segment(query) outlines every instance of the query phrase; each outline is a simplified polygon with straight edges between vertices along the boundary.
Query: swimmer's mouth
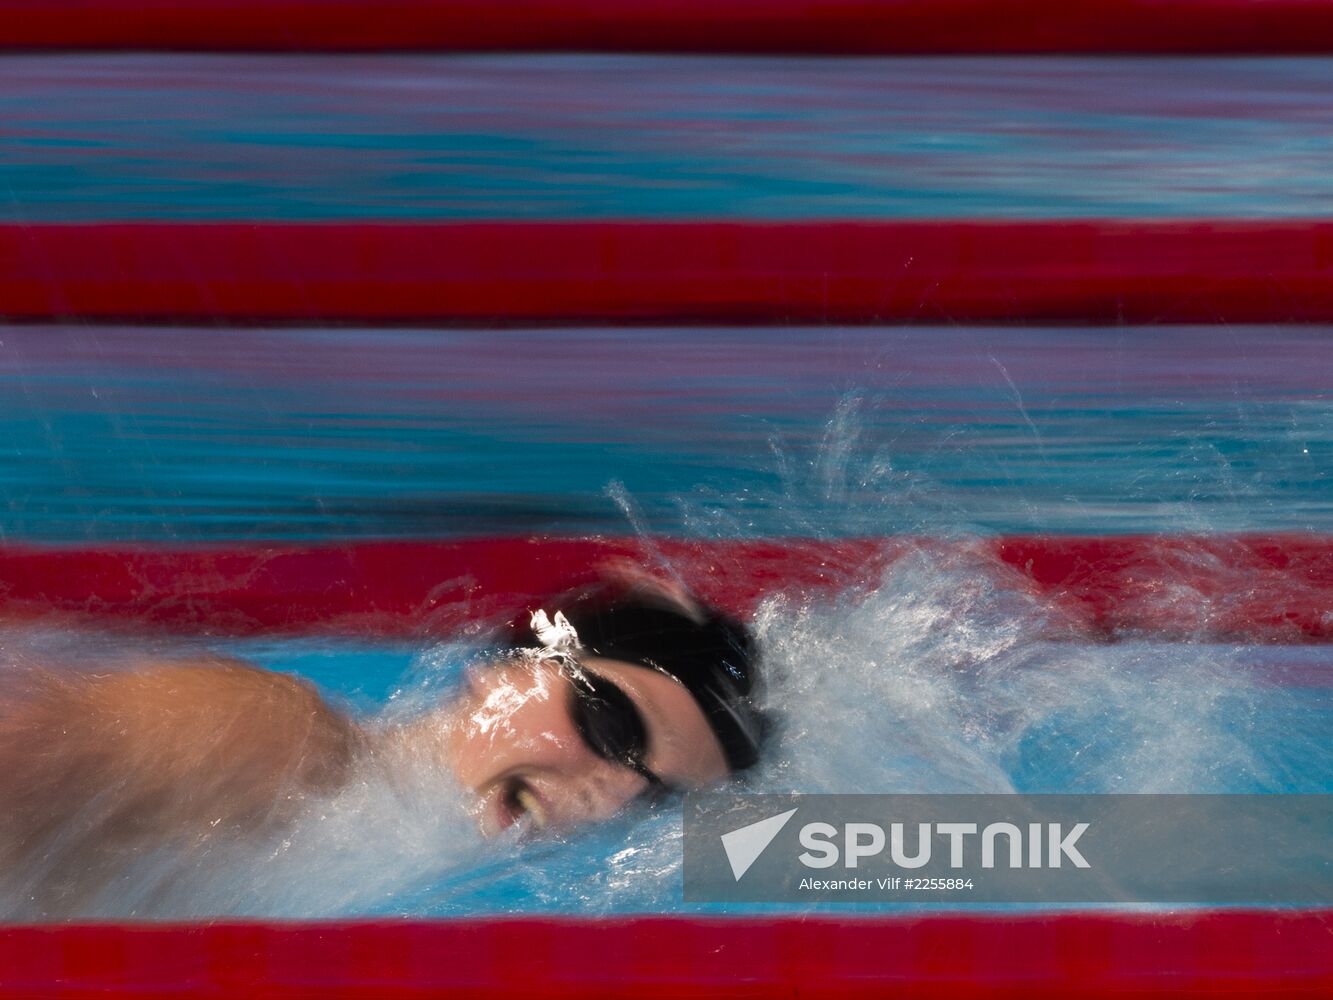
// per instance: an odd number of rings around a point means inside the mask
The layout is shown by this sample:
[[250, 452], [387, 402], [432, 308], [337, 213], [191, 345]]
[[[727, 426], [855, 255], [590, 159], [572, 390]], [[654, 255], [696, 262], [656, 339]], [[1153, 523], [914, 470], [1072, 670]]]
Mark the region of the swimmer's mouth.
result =
[[521, 778], [509, 778], [501, 788], [500, 801], [508, 821], [507, 825], [518, 823], [526, 819], [533, 829], [543, 829], [549, 824], [549, 814], [542, 800], [531, 786]]

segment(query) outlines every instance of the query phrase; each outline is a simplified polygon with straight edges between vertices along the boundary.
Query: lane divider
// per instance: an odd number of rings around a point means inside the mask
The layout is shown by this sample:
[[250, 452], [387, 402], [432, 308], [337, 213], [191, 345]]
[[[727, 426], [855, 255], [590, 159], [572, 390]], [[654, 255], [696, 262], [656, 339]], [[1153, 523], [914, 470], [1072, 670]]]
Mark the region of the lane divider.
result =
[[633, 917], [604, 920], [518, 919], [423, 922], [48, 926], [0, 928], [0, 998], [87, 1000], [135, 996], [281, 998], [398, 998], [455, 995], [477, 998], [585, 998], [723, 996], [857, 1000], [883, 997], [926, 998], [1021, 997], [1027, 1000], [1239, 996], [1326, 997], [1333, 994], [1333, 910], [1223, 910], [1159, 914], [1109, 913], [888, 917], [841, 920], [807, 916], [783, 919]]
[[163, 222], [0, 224], [0, 319], [226, 323], [443, 323], [480, 325], [597, 323], [634, 324], [946, 323], [989, 322], [1152, 323], [1333, 322], [1333, 221], [1093, 221], [669, 222], [662, 221], [389, 223]]
[[870, 54], [987, 53], [1317, 53], [1333, 51], [1333, 9], [1318, 0], [1083, 0], [827, 0], [767, 0], [761, 5], [739, 0], [511, 0], [281, 0], [0, 0], [0, 48], [74, 49], [79, 48], [231, 50], [531, 50]]
[[502, 621], [554, 595], [604, 575], [665, 560], [707, 600], [743, 616], [771, 593], [819, 599], [875, 585], [896, 560], [917, 560], [922, 569], [956, 566], [964, 572], [993, 572], [1002, 584], [1030, 591], [1051, 610], [1053, 636], [1112, 638], [1126, 636], [1264, 643], [1307, 643], [1333, 640], [1333, 535], [1206, 536], [1013, 536], [954, 542], [905, 537], [816, 540], [695, 541], [674, 539], [502, 537], [325, 545], [261, 544], [221, 547], [65, 547], [0, 545], [0, 620], [66, 619], [103, 628], [120, 626], [234, 636], [274, 633], [419, 638], [447, 635], [475, 621]]

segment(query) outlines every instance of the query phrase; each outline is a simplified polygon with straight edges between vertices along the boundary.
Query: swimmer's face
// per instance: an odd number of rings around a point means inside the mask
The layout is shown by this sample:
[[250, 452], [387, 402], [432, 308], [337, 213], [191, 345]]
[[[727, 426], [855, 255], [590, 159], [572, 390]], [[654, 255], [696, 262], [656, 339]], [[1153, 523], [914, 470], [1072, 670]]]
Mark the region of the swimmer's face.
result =
[[702, 787], [724, 778], [729, 771], [721, 746], [687, 688], [666, 675], [621, 661], [585, 657], [579, 663], [604, 693], [608, 692], [620, 710], [638, 714], [645, 738], [642, 757], [632, 762], [612, 760], [594, 748], [580, 722], [576, 682], [557, 660], [518, 659], [492, 664], [470, 673], [466, 691], [455, 710], [449, 757], [458, 779], [478, 795], [483, 830], [491, 836], [519, 821], [560, 830], [607, 818], [653, 787], [654, 778], [673, 789]]

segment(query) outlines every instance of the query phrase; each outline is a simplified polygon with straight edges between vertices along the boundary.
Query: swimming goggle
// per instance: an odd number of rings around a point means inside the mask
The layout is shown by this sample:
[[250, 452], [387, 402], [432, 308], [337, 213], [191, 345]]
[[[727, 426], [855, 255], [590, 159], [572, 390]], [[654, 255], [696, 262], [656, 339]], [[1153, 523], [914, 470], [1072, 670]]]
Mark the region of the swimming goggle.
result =
[[563, 658], [564, 673], [570, 678], [572, 693], [570, 707], [571, 718], [583, 742], [596, 755], [612, 763], [629, 768], [648, 782], [650, 793], [657, 794], [668, 790], [666, 783], [647, 766], [648, 732], [642, 715], [630, 697], [611, 681]]
[[612, 763], [628, 768], [648, 781], [650, 795], [667, 791], [667, 784], [646, 765], [648, 734], [644, 719], [631, 698], [611, 681], [587, 670], [578, 660], [581, 647], [577, 633], [564, 615], [558, 611], [550, 618], [543, 609], [532, 613], [530, 625], [542, 648], [528, 651], [538, 657], [555, 661], [571, 682], [570, 716], [582, 740], [594, 754]]

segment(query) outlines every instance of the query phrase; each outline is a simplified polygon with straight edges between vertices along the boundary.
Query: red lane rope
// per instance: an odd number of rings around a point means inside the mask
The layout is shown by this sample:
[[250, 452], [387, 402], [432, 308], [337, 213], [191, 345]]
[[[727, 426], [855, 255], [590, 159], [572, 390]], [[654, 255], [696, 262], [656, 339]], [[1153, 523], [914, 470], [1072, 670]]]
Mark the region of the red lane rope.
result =
[[707, 600], [739, 614], [749, 613], [767, 593], [822, 596], [874, 584], [895, 559], [974, 560], [1041, 598], [1060, 614], [1057, 629], [1079, 636], [1151, 635], [1157, 637], [1283, 643], [1333, 640], [1333, 535], [1242, 536], [1006, 537], [955, 543], [908, 538], [710, 542], [677, 540], [496, 538], [310, 546], [290, 544], [195, 548], [151, 547], [68, 548], [9, 545], [0, 547], [0, 618], [29, 620], [58, 614], [101, 627], [134, 626], [241, 636], [262, 633], [307, 633], [413, 637], [447, 634], [473, 621], [511, 614], [609, 571], [665, 559]]
[[635, 917], [612, 920], [519, 920], [358, 923], [8, 927], [0, 929], [0, 998], [101, 998], [130, 996], [285, 998], [397, 998], [454, 995], [482, 998], [564, 998], [716, 996], [835, 998], [964, 998], [1170, 997], [1237, 996], [1326, 997], [1333, 994], [1333, 910], [1224, 911], [1168, 914], [1107, 914], [934, 916], [858, 919], [698, 919]]
[[693, 323], [1057, 321], [1084, 322], [1333, 322], [1333, 221], [1104, 222], [754, 222], [190, 223], [44, 224], [0, 226], [0, 317], [22, 320], [79, 319], [155, 321], [318, 322], [322, 321], [504, 323]]
[[1023, 0], [762, 0], [504, 0], [190, 0], [0, 0], [0, 48], [100, 48], [238, 50], [614, 50], [711, 52], [890, 53], [1079, 52], [1206, 53], [1312, 53], [1333, 51], [1333, 7], [1319, 0]]

